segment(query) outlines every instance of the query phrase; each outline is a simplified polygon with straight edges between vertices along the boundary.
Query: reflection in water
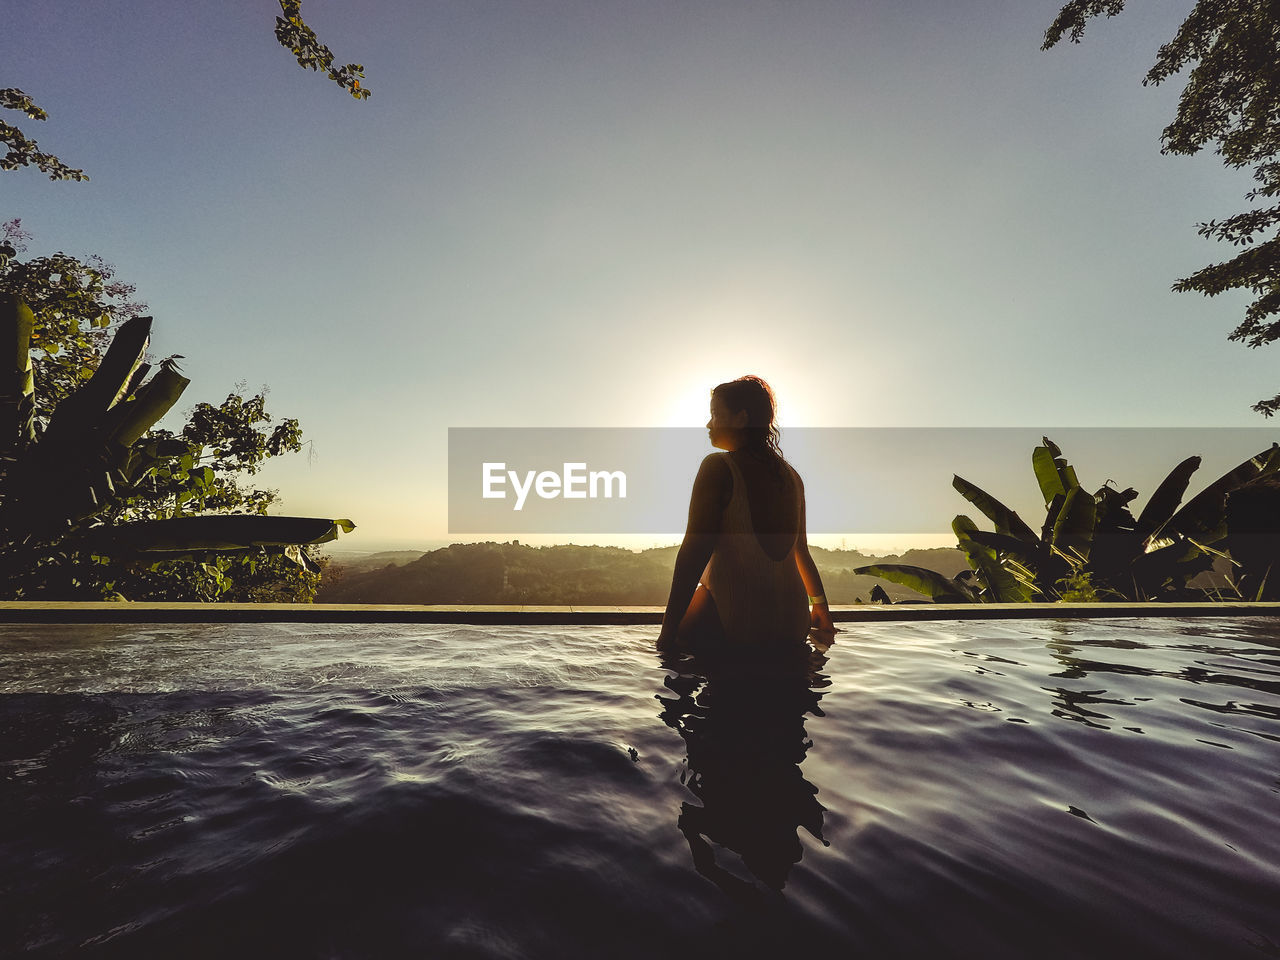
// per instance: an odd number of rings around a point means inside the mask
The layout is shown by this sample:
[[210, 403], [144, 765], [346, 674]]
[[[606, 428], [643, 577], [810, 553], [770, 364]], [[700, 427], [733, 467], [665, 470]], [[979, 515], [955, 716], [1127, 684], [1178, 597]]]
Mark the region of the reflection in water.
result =
[[[1272, 697], [1280, 694], [1280, 682], [1265, 678], [1276, 676], [1280, 661], [1275, 658], [1275, 639], [1266, 635], [1249, 639], [1262, 646], [1243, 647], [1204, 643], [1181, 644], [1177, 648], [1193, 661], [1174, 669], [1160, 669], [1147, 662], [1155, 646], [1130, 639], [1110, 638], [1051, 639], [1045, 645], [1059, 669], [1051, 675], [1052, 679], [1074, 681], [1092, 679], [1092, 684], [1102, 683], [1107, 674], [1132, 678], [1160, 678], [1187, 682], [1195, 686], [1243, 689]], [[1117, 713], [1152, 699], [1148, 697], [1116, 698], [1104, 687], [1076, 691], [1060, 685], [1040, 688], [1051, 696], [1053, 716], [1101, 729], [1112, 729], [1106, 721], [1115, 721]], [[1181, 703], [1222, 714], [1279, 719], [1280, 713], [1274, 707], [1232, 699], [1220, 704], [1183, 696]], [[1135, 654], [1133, 663], [1118, 662], [1127, 652]], [[1254, 730], [1246, 731], [1268, 739], [1276, 739], [1274, 735]], [[1141, 728], [1125, 727], [1139, 733]]]
[[678, 825], [689, 844], [695, 868], [736, 901], [749, 905], [761, 896], [754, 882], [737, 876], [718, 861], [714, 844], [737, 853], [746, 869], [769, 890], [780, 892], [803, 851], [796, 829], [802, 827], [823, 843], [823, 806], [817, 799], [818, 789], [802, 777], [800, 767], [812, 742], [805, 731], [805, 713], [823, 717], [819, 702], [830, 681], [820, 670], [826, 663], [826, 643], [818, 650], [805, 646], [796, 652], [764, 658], [661, 655], [663, 666], [675, 673], [664, 682], [676, 696], [657, 695], [663, 705], [660, 718], [686, 741], [687, 768], [680, 778], [699, 803], [682, 802]]

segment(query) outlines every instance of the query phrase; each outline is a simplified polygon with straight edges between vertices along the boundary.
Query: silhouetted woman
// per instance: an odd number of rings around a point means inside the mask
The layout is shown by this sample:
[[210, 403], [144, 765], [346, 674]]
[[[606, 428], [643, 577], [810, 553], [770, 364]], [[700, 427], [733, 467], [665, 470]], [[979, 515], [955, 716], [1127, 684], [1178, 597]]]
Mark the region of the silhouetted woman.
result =
[[703, 461], [693, 485], [687, 530], [676, 560], [671, 589], [658, 642], [660, 647], [743, 647], [761, 651], [800, 646], [812, 627], [829, 634], [834, 628], [820, 577], [806, 544], [804, 484], [779, 451], [773, 392], [761, 378], [748, 375], [713, 388], [707, 425], [712, 445], [726, 452], [709, 454]]

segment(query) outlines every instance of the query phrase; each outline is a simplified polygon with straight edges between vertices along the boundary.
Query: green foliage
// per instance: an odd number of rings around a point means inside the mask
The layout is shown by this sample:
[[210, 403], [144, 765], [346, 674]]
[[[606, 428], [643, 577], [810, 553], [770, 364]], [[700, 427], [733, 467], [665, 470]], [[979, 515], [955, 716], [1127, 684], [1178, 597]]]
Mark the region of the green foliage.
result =
[[1071, 0], [1062, 9], [1053, 23], [1046, 32], [1042, 49], [1048, 49], [1057, 43], [1069, 28], [1071, 42], [1080, 43], [1087, 19], [1099, 15], [1114, 16], [1122, 10], [1125, 0]]
[[54, 408], [90, 377], [114, 332], [125, 321], [141, 315], [147, 305], [134, 299], [135, 287], [118, 279], [112, 266], [96, 255], [82, 260], [61, 252], [28, 260], [15, 259], [25, 250], [30, 236], [16, 219], [0, 224], [0, 290], [23, 301], [32, 309], [35, 321], [30, 339], [31, 359], [39, 389], [36, 399], [36, 417], [46, 424]]
[[90, 548], [70, 549], [70, 541], [65, 540], [28, 552], [36, 559], [31, 569], [15, 569], [3, 564], [5, 598], [76, 600], [134, 600], [188, 602], [274, 602], [305, 603], [313, 601], [329, 559], [308, 546], [306, 567], [279, 553], [240, 553], [158, 560], [145, 554], [100, 553]]
[[[208, 600], [253, 595], [310, 599], [318, 585], [317, 562], [299, 545], [325, 541], [354, 526], [348, 521], [264, 516], [277, 494], [247, 486], [243, 478], [256, 472], [266, 458], [301, 449], [302, 435], [296, 419], [273, 425], [261, 391], [250, 399], [235, 391], [220, 405], [198, 403], [179, 434], [152, 426], [174, 406], [188, 383], [172, 358], [153, 364], [146, 361], [152, 318], [132, 316], [117, 325], [114, 319], [138, 307], [120, 299], [133, 291], [113, 281], [110, 267], [86, 264], [62, 254], [29, 264], [13, 260], [25, 237], [16, 221], [6, 225], [7, 252], [0, 266], [0, 343], [12, 344], [11, 360], [0, 364], [0, 524], [0, 591], [4, 596], [79, 599], [109, 597]], [[30, 310], [17, 294], [30, 295], [39, 308]]]
[[[89, 179], [82, 170], [70, 168], [55, 156], [40, 150], [36, 142], [28, 138], [17, 127], [0, 120], [0, 141], [7, 149], [4, 157], [0, 159], [0, 170], [15, 170], [24, 166], [34, 166], [53, 180], [65, 179], [80, 180]], [[18, 88], [2, 88], [0, 92], [0, 109], [20, 110], [29, 118], [42, 121], [47, 119], [47, 113], [33, 103], [31, 99]]]
[[371, 93], [361, 85], [360, 78], [364, 77], [363, 66], [359, 64], [349, 64], [339, 67], [333, 67], [335, 57], [328, 47], [320, 42], [314, 32], [301, 18], [301, 0], [279, 0], [284, 16], [276, 19], [275, 34], [279, 43], [294, 54], [300, 66], [314, 70], [324, 70], [329, 78], [347, 90], [355, 99], [367, 99]]
[[973, 572], [974, 587], [956, 577], [951, 580], [899, 565], [874, 565], [856, 570], [910, 587], [938, 602], [990, 602], [1206, 599], [1189, 585], [1198, 576], [1212, 569], [1215, 560], [1226, 560], [1232, 532], [1229, 515], [1240, 546], [1259, 544], [1258, 537], [1240, 538], [1242, 532], [1273, 534], [1266, 543], [1273, 550], [1265, 565], [1251, 559], [1252, 569], [1268, 570], [1280, 538], [1280, 524], [1266, 522], [1280, 510], [1280, 493], [1263, 500], [1240, 498], [1233, 514], [1227, 508], [1231, 494], [1263, 484], [1280, 474], [1280, 445], [1265, 450], [1221, 476], [1179, 509], [1181, 498], [1201, 458], [1190, 457], [1174, 468], [1136, 519], [1128, 507], [1139, 495], [1134, 489], [1116, 490], [1108, 484], [1089, 495], [1058, 448], [1047, 436], [1032, 453], [1032, 467], [1045, 502], [1046, 516], [1039, 535], [999, 500], [963, 478], [955, 477], [952, 485], [996, 526], [995, 532], [982, 530], [963, 514], [953, 520], [953, 530]]
[[[983, 597], [1008, 602], [1067, 599], [1179, 599], [1194, 595], [1189, 581], [1209, 570], [1221, 551], [1214, 546], [1225, 538], [1225, 495], [1250, 479], [1280, 471], [1280, 449], [1266, 450], [1224, 475], [1178, 510], [1178, 503], [1200, 458], [1187, 458], [1170, 473], [1139, 518], [1135, 519], [1128, 506], [1139, 494], [1131, 488], [1119, 491], [1106, 484], [1092, 495], [1085, 491], [1056, 445], [1047, 438], [1033, 453], [1032, 463], [1046, 503], [1046, 518], [1039, 536], [1004, 536], [998, 531], [1008, 509], [989, 510], [971, 492], [975, 487], [957, 477], [954, 486], [998, 525], [996, 534], [979, 530], [971, 522], [963, 529], [957, 524], [956, 534], [983, 586]], [[975, 556], [984, 547], [990, 552]]]
[[171, 560], [147, 563], [140, 562], [128, 567], [118, 581], [118, 588], [125, 596], [143, 596], [153, 601], [220, 602], [311, 602], [320, 584], [323, 570], [330, 560], [322, 555], [309, 553], [309, 565], [303, 566], [280, 554], [221, 555], [205, 559]]
[[[1280, 30], [1280, 8], [1271, 0], [1197, 0], [1173, 38], [1162, 46], [1143, 83], [1157, 85], [1189, 68], [1174, 119], [1162, 133], [1162, 152], [1191, 155], [1212, 143], [1226, 166], [1238, 169], [1251, 167], [1258, 186], [1246, 195], [1246, 201], [1275, 200], [1280, 196], [1280, 66], [1276, 38]], [[1280, 203], [1273, 203], [1198, 225], [1200, 235], [1244, 248], [1229, 260], [1208, 266], [1173, 284], [1177, 292], [1197, 291], [1208, 296], [1239, 289], [1250, 291], [1255, 297], [1229, 339], [1255, 347], [1280, 339], [1280, 224]], [[1124, 0], [1070, 0], [1046, 32], [1043, 49], [1051, 48], [1068, 32], [1071, 42], [1080, 42], [1086, 22], [1095, 15], [1113, 16], [1123, 10]], [[1253, 409], [1269, 417], [1280, 408], [1280, 396], [1254, 403]]]
[[[1034, 576], [1021, 561], [1017, 551], [1002, 550], [998, 542], [984, 541], [976, 524], [968, 516], [958, 515], [952, 525], [960, 549], [964, 552], [979, 585], [976, 597], [983, 602], [1029, 602], [1035, 594]], [[998, 538], [1011, 539], [1008, 534], [996, 533]]]
[[192, 410], [182, 434], [184, 440], [207, 449], [214, 469], [255, 474], [265, 458], [302, 450], [302, 434], [296, 419], [286, 419], [269, 431], [259, 428], [260, 424], [270, 423], [272, 418], [265, 410], [265, 396], [263, 391], [246, 400], [241, 394], [246, 386], [242, 383], [218, 407], [202, 402]]
[[1092, 576], [1089, 572], [1082, 570], [1074, 570], [1071, 575], [1059, 581], [1057, 585], [1060, 600], [1064, 602], [1097, 602], [1102, 599], [1098, 594], [1092, 582]]

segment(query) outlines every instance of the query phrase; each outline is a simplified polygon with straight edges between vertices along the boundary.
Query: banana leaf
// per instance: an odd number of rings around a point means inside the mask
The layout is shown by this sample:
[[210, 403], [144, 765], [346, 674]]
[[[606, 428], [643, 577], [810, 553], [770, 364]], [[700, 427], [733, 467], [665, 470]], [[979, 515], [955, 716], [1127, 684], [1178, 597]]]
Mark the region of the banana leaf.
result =
[[1188, 540], [1180, 539], [1172, 543], [1136, 557], [1130, 569], [1138, 600], [1169, 593], [1169, 586], [1176, 592], [1186, 589], [1188, 582], [1198, 574], [1212, 569], [1213, 559], [1201, 546]]
[[1037, 581], [1037, 574], [1013, 557], [1002, 557], [1001, 561], [1002, 565], [1007, 572], [1015, 578], [1021, 586], [1028, 602], [1041, 598], [1046, 593], [1039, 588]]
[[1033, 469], [1047, 507], [1055, 496], [1065, 496], [1066, 491], [1059, 472], [1055, 464], [1052, 452], [1046, 446], [1039, 446], [1033, 449], [1032, 460]]
[[269, 547], [322, 543], [336, 539], [341, 532], [351, 532], [355, 527], [351, 520], [248, 515], [207, 515], [128, 523], [96, 529], [88, 540], [105, 550], [116, 548], [144, 552], [188, 552], [204, 550], [223, 552]]
[[1074, 470], [1062, 456], [1059, 448], [1047, 437], [1042, 437], [1043, 446], [1035, 447], [1032, 454], [1032, 465], [1046, 505], [1050, 504], [1055, 496], [1065, 496], [1069, 490], [1079, 484]]
[[1084, 559], [1088, 558], [1092, 544], [1096, 522], [1096, 505], [1093, 497], [1077, 485], [1068, 492], [1053, 527], [1051, 545], [1066, 554], [1075, 554]]
[[1162, 538], [1173, 539], [1177, 534], [1194, 537], [1201, 542], [1211, 544], [1223, 539], [1227, 533], [1225, 518], [1226, 497], [1233, 490], [1253, 480], [1280, 472], [1280, 445], [1273, 443], [1271, 447], [1248, 459], [1216, 480], [1194, 497], [1163, 524], [1147, 536], [1150, 543]]
[[1001, 564], [994, 549], [976, 541], [971, 535], [980, 532], [975, 523], [967, 516], [959, 515], [953, 519], [952, 527], [957, 539], [959, 548], [964, 552], [971, 567], [985, 588], [978, 600], [985, 602], [1029, 602], [1032, 596], [1031, 586]]
[[1053, 527], [1060, 512], [1065, 499], [1065, 494], [1057, 494], [1047, 506], [1045, 519], [1040, 534], [1040, 542], [1046, 545], [1051, 541]]
[[853, 569], [850, 573], [878, 577], [909, 588], [938, 602], [977, 602], [976, 592], [965, 583], [950, 579], [935, 571], [912, 565], [888, 564], [872, 564]]
[[107, 438], [125, 447], [131, 446], [175, 405], [190, 381], [169, 367], [163, 367], [137, 391], [136, 396], [116, 405], [108, 414], [103, 426], [103, 432]]
[[1166, 523], [1176, 510], [1187, 488], [1191, 475], [1198, 469], [1202, 462], [1200, 456], [1192, 456], [1179, 463], [1160, 484], [1137, 519], [1136, 529], [1146, 537]]
[[85, 403], [102, 404], [104, 411], [125, 398], [130, 388], [135, 382], [135, 374], [143, 364], [146, 351], [149, 345], [152, 322], [152, 317], [135, 317], [125, 322], [115, 334], [96, 370], [81, 392]]
[[1045, 544], [1038, 542], [1030, 543], [1007, 535], [985, 531], [975, 528], [966, 534], [973, 540], [1002, 554], [1013, 557], [1033, 571], [1048, 558], [1049, 552]]
[[982, 545], [994, 549], [1001, 564], [1026, 586], [1031, 596], [1041, 595], [1052, 596], [1054, 584], [1071, 574], [1073, 567], [1061, 552], [1054, 551], [1047, 540], [1031, 545], [1017, 539], [978, 529], [968, 532], [969, 538]]
[[1136, 528], [1137, 522], [1128, 508], [1128, 504], [1137, 498], [1138, 492], [1131, 487], [1119, 492], [1108, 485], [1104, 485], [1093, 496], [1096, 511], [1095, 530], [1099, 532], [1123, 532], [1132, 533]]
[[289, 544], [283, 551], [283, 555], [288, 559], [300, 566], [305, 570], [314, 573], [319, 573], [320, 571], [318, 567], [308, 559], [307, 555], [300, 545], [294, 544]]
[[107, 412], [121, 398], [122, 391], [128, 387], [136, 370], [141, 364], [148, 345], [152, 317], [135, 317], [125, 322], [114, 336], [105, 355], [89, 381], [59, 404], [41, 441], [42, 446], [51, 445], [69, 448], [83, 445], [102, 422]]
[[1041, 436], [1044, 446], [1052, 456], [1055, 469], [1058, 471], [1064, 494], [1073, 487], [1080, 485], [1073, 467], [1063, 458], [1060, 448], [1047, 437]]
[[956, 475], [953, 478], [953, 487], [975, 506], [996, 525], [996, 532], [1033, 542], [1038, 539], [1029, 526], [1013, 511], [977, 486]]
[[33, 368], [30, 356], [30, 340], [34, 327], [34, 316], [30, 308], [21, 300], [11, 295], [0, 294], [0, 338], [7, 348], [12, 345], [11, 362], [5, 362], [0, 370], [0, 457], [12, 458], [18, 455], [36, 440], [34, 415], [35, 403]]
[[121, 396], [122, 399], [131, 397], [138, 389], [142, 384], [151, 368], [150, 364], [143, 362], [136, 367], [122, 391]]

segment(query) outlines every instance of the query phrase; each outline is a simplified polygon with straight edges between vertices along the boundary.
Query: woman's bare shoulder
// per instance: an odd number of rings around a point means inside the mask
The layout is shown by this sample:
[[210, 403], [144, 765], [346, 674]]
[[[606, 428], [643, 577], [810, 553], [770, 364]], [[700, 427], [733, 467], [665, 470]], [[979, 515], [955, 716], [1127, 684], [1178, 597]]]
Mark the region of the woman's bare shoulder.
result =
[[730, 482], [732, 478], [730, 466], [727, 462], [725, 453], [718, 452], [706, 455], [700, 465], [696, 482], [711, 483], [718, 487]]
[[804, 483], [799, 473], [788, 462], [787, 467], [798, 486], [798, 487], [802, 492], [804, 488]]
[[709, 516], [713, 515], [718, 518], [719, 512], [726, 506], [732, 491], [733, 481], [730, 469], [720, 454], [710, 454], [703, 459], [693, 485], [692, 501], [694, 505]]

